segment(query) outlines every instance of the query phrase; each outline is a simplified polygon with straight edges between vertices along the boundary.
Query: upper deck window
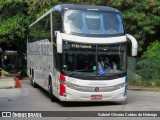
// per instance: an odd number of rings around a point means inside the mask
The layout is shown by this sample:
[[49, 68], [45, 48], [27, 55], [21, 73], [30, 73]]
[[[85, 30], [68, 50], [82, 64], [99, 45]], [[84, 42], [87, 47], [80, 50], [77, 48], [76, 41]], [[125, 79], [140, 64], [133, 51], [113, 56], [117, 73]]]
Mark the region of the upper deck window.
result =
[[121, 15], [117, 12], [111, 12], [93, 11], [88, 11], [70, 10], [66, 10], [64, 14], [64, 32], [68, 34], [75, 34], [73, 33], [83, 34], [88, 35], [86, 34], [105, 35], [109, 35], [124, 34], [124, 32], [122, 20]]

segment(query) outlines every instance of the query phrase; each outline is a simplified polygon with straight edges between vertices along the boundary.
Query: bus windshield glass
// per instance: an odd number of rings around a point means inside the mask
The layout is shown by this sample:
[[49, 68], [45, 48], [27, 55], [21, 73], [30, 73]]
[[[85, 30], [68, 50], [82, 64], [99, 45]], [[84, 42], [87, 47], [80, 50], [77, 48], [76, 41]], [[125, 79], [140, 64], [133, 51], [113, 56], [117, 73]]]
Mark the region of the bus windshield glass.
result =
[[84, 44], [74, 43], [64, 42], [63, 50], [62, 71], [66, 72], [68, 76], [69, 75], [73, 75], [71, 74], [82, 76], [106, 76], [118, 74], [122, 74], [126, 72], [126, 44], [122, 43], [111, 45], [98, 45]]
[[97, 35], [109, 35], [124, 34], [124, 32], [122, 20], [120, 13], [116, 12], [110, 12], [88, 11], [70, 10], [66, 10], [64, 13], [64, 22], [63, 24], [64, 28], [64, 32], [68, 34], [81, 34], [88, 35], [86, 34]]

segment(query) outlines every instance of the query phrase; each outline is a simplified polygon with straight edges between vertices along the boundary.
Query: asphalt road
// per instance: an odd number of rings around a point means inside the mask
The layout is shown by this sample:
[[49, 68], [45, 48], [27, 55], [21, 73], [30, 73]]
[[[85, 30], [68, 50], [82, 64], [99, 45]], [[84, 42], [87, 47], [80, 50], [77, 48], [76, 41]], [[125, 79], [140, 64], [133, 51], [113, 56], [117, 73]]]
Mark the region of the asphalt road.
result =
[[[107, 102], [99, 103], [101, 102], [95, 103], [96, 102], [88, 103], [79, 103], [81, 102], [75, 103], [71, 102], [73, 103], [62, 104], [62, 103], [58, 101], [52, 102], [50, 101], [48, 93], [43, 90], [44, 89], [38, 88], [34, 88], [30, 85], [30, 81], [28, 80], [21, 80], [22, 86], [22, 88], [6, 89], [0, 89], [0, 111], [160, 111], [160, 92], [154, 92], [134, 91], [128, 91], [126, 104], [122, 104], [116, 103]], [[84, 120], [84, 119], [83, 117], [74, 118], [70, 117], [63, 118], [57, 117], [59, 118], [45, 118], [43, 119], [62, 120]], [[106, 120], [106, 117], [97, 117], [93, 118], [87, 117], [88, 118], [84, 118], [88, 120]], [[156, 118], [149, 117], [148, 119], [154, 119]], [[145, 117], [141, 118], [139, 119], [143, 119], [147, 120], [146, 119]], [[122, 119], [131, 119], [126, 117]], [[115, 119], [115, 117], [111, 118], [110, 116], [110, 119]], [[136, 118], [138, 117], [134, 118], [133, 119], [138, 119]], [[1, 117], [0, 120], [2, 119]]]

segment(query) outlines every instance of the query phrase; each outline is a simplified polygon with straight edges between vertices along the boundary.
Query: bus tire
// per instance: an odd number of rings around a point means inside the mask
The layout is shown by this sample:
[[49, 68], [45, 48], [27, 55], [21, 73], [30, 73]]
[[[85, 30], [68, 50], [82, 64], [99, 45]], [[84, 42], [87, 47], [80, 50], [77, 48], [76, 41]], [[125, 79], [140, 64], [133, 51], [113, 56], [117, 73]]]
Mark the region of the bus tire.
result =
[[35, 88], [39, 87], [38, 86], [38, 84], [33, 81], [35, 80], [31, 80], [31, 85]]
[[49, 78], [49, 82], [48, 86], [49, 94], [51, 102], [55, 102], [56, 101], [56, 97], [53, 95], [52, 88], [52, 83], [51, 78]]
[[118, 104], [123, 105], [127, 104], [127, 100], [123, 100], [125, 101], [119, 101]]
[[31, 81], [31, 85], [35, 88], [39, 87], [38, 86], [36, 82], [35, 84], [34, 77], [34, 71], [32, 69], [32, 74]]

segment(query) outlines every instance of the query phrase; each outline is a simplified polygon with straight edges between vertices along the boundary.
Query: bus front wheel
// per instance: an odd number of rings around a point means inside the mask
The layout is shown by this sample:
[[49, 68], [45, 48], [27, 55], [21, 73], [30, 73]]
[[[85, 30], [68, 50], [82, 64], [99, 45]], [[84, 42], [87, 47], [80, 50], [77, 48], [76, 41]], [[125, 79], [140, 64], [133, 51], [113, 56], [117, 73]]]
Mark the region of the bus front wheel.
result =
[[49, 80], [48, 91], [49, 89], [50, 100], [53, 102], [57, 101], [56, 100], [55, 96], [53, 95], [52, 88], [52, 84], [51, 80]]

